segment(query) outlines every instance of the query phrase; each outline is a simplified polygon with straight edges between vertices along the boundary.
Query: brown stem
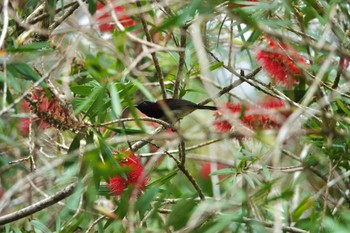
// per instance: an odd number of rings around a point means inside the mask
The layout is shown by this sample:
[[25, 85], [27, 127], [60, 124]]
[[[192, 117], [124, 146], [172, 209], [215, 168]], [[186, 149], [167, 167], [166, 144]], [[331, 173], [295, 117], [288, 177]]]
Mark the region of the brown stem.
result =
[[[167, 151], [164, 151], [165, 155], [166, 154], [173, 159], [176, 163], [180, 171], [186, 176], [198, 193], [199, 196], [201, 200], [205, 200], [205, 196], [203, 192], [194, 178], [186, 168], [183, 163], [184, 160], [181, 160], [176, 159], [174, 156]], [[158, 148], [159, 148], [156, 144], [152, 143], [150, 143]], [[179, 152], [179, 156], [181, 153], [183, 152]], [[184, 145], [182, 145], [183, 147], [184, 149]], [[182, 155], [183, 156], [185, 156], [185, 154]], [[180, 159], [181, 159], [181, 157], [180, 155]]]
[[75, 4], [72, 4], [71, 8], [64, 14], [58, 19], [49, 26], [49, 30], [51, 31], [57, 27], [67, 18], [74, 13], [74, 11], [78, 9], [79, 5], [78, 1], [77, 3], [76, 1]]
[[181, 81], [183, 77], [183, 73], [185, 61], [185, 50], [187, 37], [186, 34], [186, 29], [184, 28], [181, 29], [181, 34], [180, 45], [183, 50], [181, 51], [179, 51], [179, 61], [178, 70], [175, 83], [174, 86], [174, 91], [173, 98], [178, 98], [179, 96], [179, 90]]
[[[151, 52], [152, 59], [155, 66], [161, 89], [163, 99], [166, 99], [166, 91], [164, 82], [164, 78], [162, 70], [161, 70], [159, 62], [157, 56], [155, 52], [153, 52], [152, 54]], [[147, 27], [147, 24], [145, 19], [144, 18], [142, 13], [139, 14], [139, 15], [146, 37], [147, 41], [153, 43], [154, 43]], [[136, 3], [139, 9], [140, 8], [143, 7], [142, 6], [139, 0]]]
[[53, 195], [43, 200], [24, 208], [17, 211], [0, 217], [0, 225], [3, 225], [17, 220], [28, 216], [37, 212], [58, 202], [71, 195], [76, 187], [76, 183], [73, 183], [61, 191], [60, 191]]

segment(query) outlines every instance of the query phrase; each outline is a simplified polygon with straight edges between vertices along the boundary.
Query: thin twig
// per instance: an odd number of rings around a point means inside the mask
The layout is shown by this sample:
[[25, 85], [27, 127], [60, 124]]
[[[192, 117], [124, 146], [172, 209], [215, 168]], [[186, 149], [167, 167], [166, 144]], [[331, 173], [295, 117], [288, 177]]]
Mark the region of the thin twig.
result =
[[34, 152], [35, 144], [34, 139], [33, 124], [33, 117], [32, 110], [30, 110], [29, 125], [29, 157], [28, 155], [30, 162], [30, 171], [32, 172], [36, 170], [36, 164], [34, 158]]
[[2, 21], [3, 26], [0, 38], [0, 48], [3, 48], [8, 28], [9, 22], [8, 5], [9, 1], [8, 0], [4, 0], [2, 5], [3, 13], [3, 23]]
[[[152, 58], [157, 74], [160, 85], [162, 95], [163, 99], [165, 99], [167, 98], [166, 93], [166, 91], [164, 83], [164, 78], [162, 70], [160, 66], [158, 58], [155, 52], [154, 52], [152, 53], [151, 54]], [[147, 27], [147, 24], [144, 18], [143, 13], [139, 13], [140, 19], [143, 26], [144, 32], [146, 36], [147, 41], [151, 43], [154, 43]], [[143, 7], [142, 6], [139, 0], [136, 3], [139, 9], [140, 8]]]
[[58, 202], [69, 196], [73, 193], [77, 183], [73, 183], [66, 187], [66, 188], [47, 198], [34, 204], [17, 211], [0, 217], [0, 225], [4, 225], [4, 224], [12, 222], [22, 218], [26, 217], [43, 209], [57, 203]]
[[[118, 119], [102, 123], [96, 124], [87, 125], [90, 127], [102, 127], [107, 126], [113, 124], [124, 122], [132, 121], [136, 121], [136, 119], [134, 118], [120, 118], [122, 119]], [[165, 127], [166, 128], [170, 128], [174, 130], [176, 130], [172, 125], [167, 122], [164, 121], [156, 118], [146, 117], [139, 117], [138, 119], [142, 121], [145, 121], [157, 123]]]
[[[27, 18], [25, 22], [28, 24], [34, 24], [50, 16], [50, 14], [45, 12], [46, 13], [35, 15], [34, 16], [29, 18], [29, 17]], [[63, 10], [71, 7], [76, 5], [77, 2], [73, 2], [69, 3], [65, 5], [64, 6], [57, 9], [56, 8], [55, 14], [56, 14]]]
[[174, 86], [174, 91], [173, 98], [178, 98], [179, 96], [179, 90], [181, 82], [183, 78], [183, 74], [185, 62], [185, 52], [187, 37], [185, 28], [182, 28], [181, 30], [181, 34], [180, 45], [183, 50], [178, 52], [179, 56], [179, 61], [177, 74]]
[[[269, 228], [273, 228], [274, 224], [273, 222], [267, 222], [254, 219], [243, 217], [243, 222], [248, 223], [257, 223]], [[283, 232], [300, 233], [308, 233], [308, 231], [303, 230], [299, 228], [287, 226], [282, 225], [281, 228], [283, 231]]]
[[[175, 161], [180, 171], [186, 176], [198, 193], [199, 196], [201, 200], [205, 200], [205, 196], [202, 190], [194, 178], [187, 169], [182, 159], [184, 159], [181, 157], [184, 156], [186, 155], [184, 154], [180, 157], [180, 152], [179, 153], [180, 160], [176, 159], [172, 154], [165, 150], [165, 151], [162, 152], [167, 155]], [[156, 144], [150, 143], [153, 145], [158, 148], [159, 148]], [[185, 145], [183, 145], [179, 144], [184, 148]], [[181, 153], [185, 153], [184, 152], [181, 152]], [[180, 150], [182, 151], [182, 149]]]
[[63, 15], [50, 25], [48, 29], [51, 31], [55, 29], [57, 27], [67, 18], [74, 13], [74, 11], [78, 9], [79, 5], [78, 1], [77, 3], [76, 1], [75, 4], [72, 4], [69, 10], [64, 13]]
[[[185, 151], [189, 151], [193, 150], [209, 145], [217, 142], [223, 140], [223, 138], [218, 138], [220, 139], [214, 139], [201, 143], [185, 148]], [[166, 154], [166, 153], [162, 151], [161, 152], [149, 153], [144, 153], [140, 154], [140, 156], [145, 157], [154, 156], [156, 154], [161, 154], [159, 155]], [[176, 153], [179, 153], [179, 150], [170, 150], [166, 152], [172, 154]]]
[[179, 153], [180, 162], [181, 166], [185, 167], [183, 166], [185, 166], [186, 158], [185, 147], [185, 143], [183, 139], [181, 139], [181, 140], [178, 147]]
[[[4, 0], [3, 3], [3, 14], [4, 18], [2, 24], [3, 22], [3, 26], [0, 38], [0, 49], [4, 49], [5, 51], [5, 40], [8, 28], [9, 21], [8, 8], [8, 0]], [[6, 57], [2, 58], [3, 62], [4, 72], [3, 91], [3, 98], [2, 109], [5, 109], [6, 105], [7, 95], [7, 74]]]
[[[249, 74], [245, 76], [241, 76], [245, 78], [237, 80], [229, 85], [221, 89], [217, 94], [202, 101], [197, 104], [199, 105], [204, 105], [208, 103], [213, 99], [217, 98], [225, 94], [241, 84], [245, 81], [246, 81], [254, 77], [261, 71], [262, 67], [257, 67], [254, 71]], [[242, 75], [238, 75], [240, 76]]]
[[87, 229], [85, 232], [85, 233], [89, 233], [94, 226], [100, 221], [104, 219], [106, 216], [101, 216], [95, 220]]

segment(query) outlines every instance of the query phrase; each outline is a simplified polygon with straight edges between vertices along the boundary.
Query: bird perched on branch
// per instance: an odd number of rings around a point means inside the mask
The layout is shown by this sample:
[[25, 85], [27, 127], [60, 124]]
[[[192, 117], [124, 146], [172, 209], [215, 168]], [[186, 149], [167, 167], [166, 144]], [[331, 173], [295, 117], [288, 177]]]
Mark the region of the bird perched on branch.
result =
[[174, 99], [168, 98], [170, 99], [165, 99], [154, 102], [148, 101], [144, 101], [134, 106], [137, 107], [136, 108], [149, 117], [155, 118], [163, 120], [167, 122], [175, 122], [181, 119], [185, 116], [198, 109], [209, 110], [217, 110], [217, 107], [213, 106], [207, 106], [199, 105], [189, 101], [181, 99]]

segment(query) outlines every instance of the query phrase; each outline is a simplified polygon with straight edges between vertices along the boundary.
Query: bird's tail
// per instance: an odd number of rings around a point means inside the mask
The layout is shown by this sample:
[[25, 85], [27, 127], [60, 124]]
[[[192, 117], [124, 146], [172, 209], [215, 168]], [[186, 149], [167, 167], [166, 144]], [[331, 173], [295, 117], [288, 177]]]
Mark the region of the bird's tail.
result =
[[197, 105], [197, 109], [212, 110], [217, 110], [219, 109], [215, 106], [211, 106]]

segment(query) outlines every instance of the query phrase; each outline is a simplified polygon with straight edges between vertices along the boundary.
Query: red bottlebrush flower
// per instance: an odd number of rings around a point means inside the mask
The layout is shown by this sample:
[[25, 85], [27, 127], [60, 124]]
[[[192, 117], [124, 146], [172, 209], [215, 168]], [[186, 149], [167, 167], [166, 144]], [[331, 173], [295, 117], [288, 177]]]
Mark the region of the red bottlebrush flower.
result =
[[215, 122], [214, 120], [214, 125], [217, 131], [220, 132], [226, 132], [230, 131], [230, 130], [232, 127], [230, 123], [226, 120], [216, 120]]
[[[283, 122], [286, 115], [275, 111], [282, 110], [285, 106], [284, 102], [278, 99], [270, 97], [265, 97], [261, 102], [255, 105], [250, 105], [243, 108], [241, 105], [237, 105], [229, 103], [225, 104], [227, 109], [224, 108], [216, 113], [217, 118], [214, 124], [217, 131], [221, 132], [225, 132], [230, 131], [232, 127], [229, 121], [225, 120], [223, 117], [224, 113], [226, 117], [232, 117], [238, 118], [241, 114], [245, 114], [241, 118], [242, 123], [249, 127], [253, 129], [269, 129], [278, 128]], [[244, 109], [244, 112], [241, 111]]]
[[[20, 131], [23, 136], [27, 136], [29, 132], [29, 126], [30, 122], [29, 118], [21, 118], [18, 126]], [[25, 113], [28, 113], [30, 111], [30, 107], [28, 102], [24, 101], [21, 104], [21, 111]]]
[[[29, 118], [21, 118], [19, 123], [18, 126], [20, 131], [23, 136], [27, 136], [29, 134], [30, 120]], [[46, 123], [43, 121], [38, 117], [34, 117], [32, 120], [33, 124], [35, 122], [39, 122], [39, 128], [42, 130], [46, 129], [51, 127], [50, 124]], [[29, 102], [25, 101], [24, 100], [21, 104], [21, 111], [24, 113], [29, 113], [30, 111], [30, 106]], [[38, 109], [44, 110], [44, 111], [48, 109], [43, 107], [39, 105]]]
[[281, 44], [277, 44], [273, 41], [269, 39], [269, 49], [265, 50], [260, 50], [257, 54], [256, 58], [260, 63], [263, 68], [270, 74], [272, 79], [275, 83], [280, 84], [288, 88], [290, 88], [294, 85], [298, 83], [296, 76], [301, 76], [302, 72], [300, 68], [293, 62], [300, 64], [306, 64], [305, 59], [298, 54], [294, 49], [287, 45]]
[[[29, 95], [25, 97], [26, 102], [22, 103], [22, 112], [29, 112], [29, 107], [38, 117], [33, 118], [33, 122], [39, 121], [39, 129], [45, 129], [51, 127], [55, 127], [59, 129], [66, 130], [78, 130], [85, 124], [77, 121], [72, 118], [73, 114], [72, 110], [68, 105], [64, 103], [58, 98], [51, 93], [47, 94], [42, 88], [37, 88]], [[22, 118], [19, 127], [25, 135], [28, 134], [29, 128], [29, 118]]]
[[[97, 20], [99, 28], [101, 32], [112, 32], [114, 28], [113, 22], [114, 22], [110, 15], [110, 14], [105, 6], [99, 2], [97, 4], [97, 9], [96, 13], [100, 15], [103, 11], [102, 15], [98, 16]], [[126, 15], [125, 14], [125, 10], [123, 6], [117, 5], [116, 6], [114, 2], [114, 10], [117, 15], [118, 19], [123, 26], [125, 27], [129, 26], [133, 26], [136, 22]]]
[[133, 154], [130, 152], [124, 152], [127, 157], [120, 161], [119, 164], [125, 171], [126, 179], [122, 176], [121, 175], [117, 175], [114, 177], [110, 178], [109, 182], [109, 186], [110, 190], [115, 196], [119, 196], [123, 191], [126, 188], [131, 185], [132, 186], [139, 185], [139, 191], [144, 190], [146, 185], [147, 185], [149, 178], [145, 177], [141, 177], [143, 176], [144, 168], [142, 164], [138, 158]]
[[29, 118], [21, 118], [18, 126], [20, 131], [23, 136], [27, 136], [29, 133], [29, 126], [30, 122]]

